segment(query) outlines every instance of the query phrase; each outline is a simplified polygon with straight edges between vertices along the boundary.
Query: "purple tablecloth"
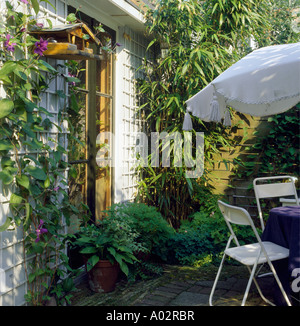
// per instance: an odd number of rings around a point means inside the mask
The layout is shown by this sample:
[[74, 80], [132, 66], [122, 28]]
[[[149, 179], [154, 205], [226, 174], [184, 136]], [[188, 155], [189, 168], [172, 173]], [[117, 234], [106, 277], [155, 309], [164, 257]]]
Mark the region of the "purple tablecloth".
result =
[[[278, 207], [271, 210], [263, 233], [261, 237], [263, 241], [270, 241], [289, 249], [290, 253], [288, 259], [276, 262], [274, 262], [274, 266], [283, 285], [287, 293], [290, 294], [291, 290], [289, 283], [293, 270], [300, 267], [300, 206], [287, 206], [285, 207]], [[283, 299], [279, 292], [279, 288], [277, 286], [276, 293], [276, 304], [284, 304]]]

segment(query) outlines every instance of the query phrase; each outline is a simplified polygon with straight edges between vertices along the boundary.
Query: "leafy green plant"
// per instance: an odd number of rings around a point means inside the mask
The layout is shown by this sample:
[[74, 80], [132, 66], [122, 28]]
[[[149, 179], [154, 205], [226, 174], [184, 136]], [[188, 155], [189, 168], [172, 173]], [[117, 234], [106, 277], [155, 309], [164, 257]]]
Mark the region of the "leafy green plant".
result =
[[266, 15], [268, 22], [267, 28], [262, 29], [254, 36], [257, 43], [261, 46], [265, 46], [267, 45], [293, 43], [299, 42], [300, 38], [299, 11], [299, 0], [270, 0], [269, 3], [268, 15]]
[[[252, 148], [247, 149], [252, 152], [249, 155], [249, 161], [245, 162], [239, 160], [237, 166], [236, 175], [241, 177], [245, 176], [247, 177], [255, 175], [256, 177], [270, 175], [290, 175], [299, 176], [298, 161], [299, 163], [299, 109], [300, 105], [298, 104], [295, 108], [284, 113], [273, 116], [268, 118], [268, 123], [266, 126], [268, 129], [267, 134], [264, 130], [257, 132], [257, 141]], [[263, 131], [263, 135], [259, 134]]]
[[128, 216], [128, 222], [134, 231], [135, 230], [138, 234], [136, 242], [140, 243], [150, 253], [162, 257], [165, 255], [164, 250], [166, 242], [174, 232], [173, 228], [170, 226], [158, 210], [154, 207], [145, 205], [144, 203], [125, 203], [127, 204], [119, 205], [117, 209]]
[[[198, 266], [202, 264], [215, 263], [219, 261], [220, 257], [226, 246], [229, 236], [229, 231], [224, 219], [219, 209], [213, 210], [209, 213], [206, 209], [202, 208], [192, 216], [190, 221], [184, 221], [174, 236], [169, 240], [168, 244], [169, 252], [168, 256], [170, 257], [169, 262], [174, 263], [178, 263], [184, 265], [196, 265]], [[235, 226], [234, 230], [241, 238], [241, 244], [249, 243], [255, 240], [251, 229]]]
[[[208, 33], [209, 37], [214, 38], [217, 42], [224, 40], [227, 44], [231, 44], [235, 48], [239, 47], [241, 48], [249, 46], [249, 37], [260, 38], [262, 37], [258, 33], [271, 27], [268, 20], [269, 7], [271, 2], [263, 0], [250, 0], [246, 1], [240, 0], [211, 0], [203, 2], [203, 9], [206, 23], [212, 28]], [[220, 35], [222, 38], [219, 39]]]
[[206, 241], [208, 239], [204, 238], [205, 242], [203, 242], [203, 238], [199, 237], [199, 233], [197, 231], [190, 229], [191, 230], [178, 231], [175, 236], [171, 238], [168, 244], [169, 250], [169, 255], [168, 261], [169, 263], [187, 265], [193, 265], [195, 261], [199, 260], [208, 249], [207, 245], [212, 247], [210, 243]]
[[137, 259], [134, 254], [136, 252], [140, 250], [145, 251], [144, 247], [136, 242], [136, 238], [140, 235], [130, 226], [130, 218], [118, 210], [117, 206], [113, 206], [104, 211], [105, 217], [95, 225], [96, 224], [91, 223], [81, 227], [79, 232], [77, 232], [73, 244], [80, 248], [80, 252], [88, 258], [87, 263], [87, 271], [91, 270], [96, 265], [99, 260], [108, 260], [112, 263], [117, 262], [124, 273], [127, 277], [129, 272], [128, 265], [134, 263]]
[[213, 193], [213, 187], [208, 183], [206, 184], [200, 184], [198, 188], [195, 190], [194, 201], [195, 202], [194, 206], [194, 210], [195, 212], [200, 211], [204, 211], [209, 214], [213, 213], [217, 211], [218, 211], [218, 207], [217, 200], [222, 198], [222, 196]]
[[129, 266], [129, 270], [128, 281], [130, 282], [134, 282], [139, 279], [145, 280], [154, 278], [155, 277], [160, 276], [163, 274], [164, 270], [161, 264], [151, 261], [141, 259], [136, 261], [131, 265]]
[[184, 221], [174, 237], [169, 241], [168, 246], [173, 254], [169, 253], [169, 257], [175, 258], [175, 262], [192, 265], [197, 261], [209, 255], [216, 256], [224, 249], [226, 242], [227, 228], [219, 213], [215, 213], [213, 212], [210, 214], [203, 210], [193, 215], [191, 221]]

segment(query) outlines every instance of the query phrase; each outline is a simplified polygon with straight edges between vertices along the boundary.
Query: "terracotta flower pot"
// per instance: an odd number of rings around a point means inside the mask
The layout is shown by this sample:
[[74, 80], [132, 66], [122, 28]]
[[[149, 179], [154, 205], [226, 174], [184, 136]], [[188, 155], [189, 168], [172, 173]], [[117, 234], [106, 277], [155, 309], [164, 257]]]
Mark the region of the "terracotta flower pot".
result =
[[107, 260], [100, 260], [88, 273], [89, 285], [92, 291], [97, 292], [110, 292], [114, 290], [118, 278], [119, 270], [120, 269], [118, 264], [117, 263], [113, 264], [109, 263], [111, 262]]

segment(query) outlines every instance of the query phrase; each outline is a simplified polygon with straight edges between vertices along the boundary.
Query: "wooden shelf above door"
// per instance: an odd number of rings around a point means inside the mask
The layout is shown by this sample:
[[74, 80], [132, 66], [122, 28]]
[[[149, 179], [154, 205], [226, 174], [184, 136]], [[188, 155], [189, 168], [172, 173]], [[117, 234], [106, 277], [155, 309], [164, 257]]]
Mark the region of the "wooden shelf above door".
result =
[[93, 43], [99, 46], [101, 43], [100, 41], [84, 23], [79, 23], [77, 24], [59, 25], [54, 27], [50, 29], [39, 29], [30, 31], [30, 35], [31, 34], [38, 38], [42, 37], [43, 39], [48, 41], [48, 46], [47, 50], [43, 53], [45, 57], [49, 57], [57, 59], [66, 60], [101, 60], [105, 57], [102, 55], [93, 53], [93, 49], [89, 48], [90, 43]]
[[102, 60], [104, 59], [104, 55], [100, 55], [94, 54], [92, 49], [86, 48], [83, 50], [78, 50], [76, 46], [76, 45], [68, 43], [48, 43], [48, 49], [43, 53], [45, 57], [46, 57], [63, 60]]

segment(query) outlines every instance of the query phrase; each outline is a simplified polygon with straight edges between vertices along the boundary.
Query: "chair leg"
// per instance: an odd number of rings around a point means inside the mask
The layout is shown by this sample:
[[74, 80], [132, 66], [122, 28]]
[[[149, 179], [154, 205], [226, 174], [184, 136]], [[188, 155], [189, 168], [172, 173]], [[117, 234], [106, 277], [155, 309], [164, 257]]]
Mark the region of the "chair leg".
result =
[[[285, 291], [277, 274], [273, 264], [272, 265], [271, 261], [268, 261], [268, 264], [271, 270], [271, 272], [269, 273], [259, 275], [258, 277], [263, 277], [266, 275], [273, 275], [279, 287], [288, 306], [291, 306], [291, 303]], [[255, 278], [255, 276], [253, 280], [262, 299], [267, 303], [273, 306], [275, 306], [275, 304], [268, 300], [263, 294]], [[248, 267], [249, 271], [251, 270]]]
[[279, 287], [286, 302], [288, 306], [292, 306], [292, 305], [284, 289], [280, 280], [272, 263], [270, 262], [272, 261], [268, 261], [268, 263], [272, 272]]
[[255, 278], [255, 276], [253, 280], [260, 295], [263, 300], [267, 303], [273, 306], [275, 306], [275, 304], [274, 304], [270, 301], [264, 296], [260, 287]]
[[248, 269], [250, 273], [250, 277], [248, 281], [247, 285], [242, 302], [241, 306], [244, 306], [247, 299], [251, 284], [254, 277], [257, 266], [257, 259], [256, 261], [252, 268], [252, 271], [251, 271], [249, 266], [247, 266]]
[[209, 301], [209, 305], [212, 306], [213, 306], [212, 302], [213, 296], [218, 280], [221, 273], [222, 268], [225, 260], [226, 254], [224, 253], [222, 260], [217, 273], [212, 289], [210, 294]]
[[[262, 299], [267, 303], [273, 306], [276, 306], [264, 296], [260, 287], [255, 277], [255, 275], [253, 275], [253, 281]], [[248, 265], [247, 267], [250, 274], [251, 276], [251, 270]], [[256, 273], [254, 272], [253, 272], [254, 274]]]

